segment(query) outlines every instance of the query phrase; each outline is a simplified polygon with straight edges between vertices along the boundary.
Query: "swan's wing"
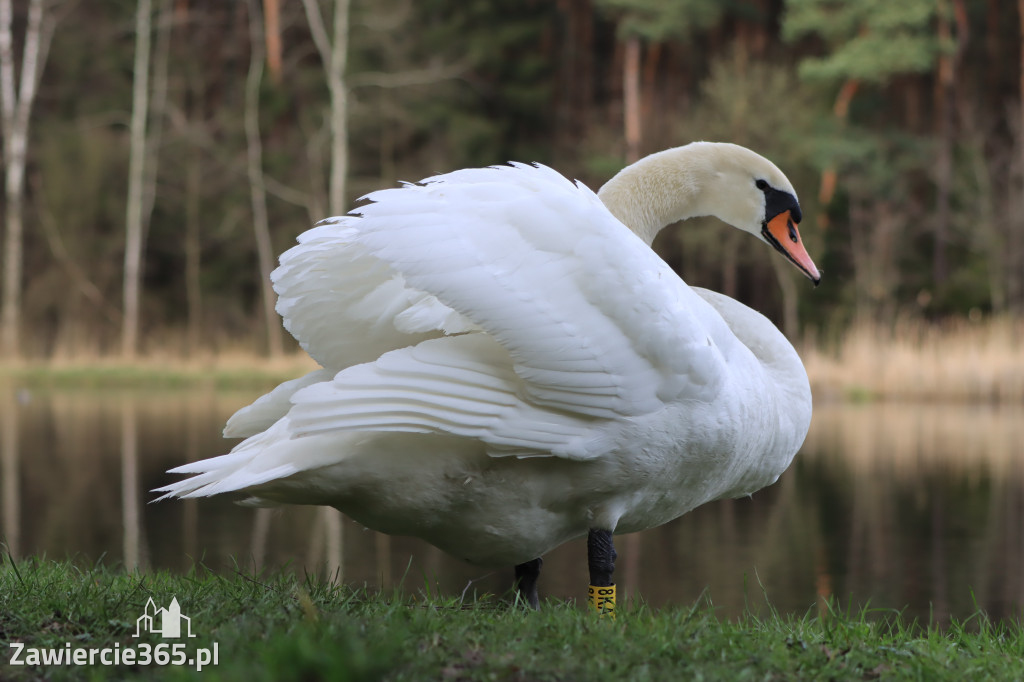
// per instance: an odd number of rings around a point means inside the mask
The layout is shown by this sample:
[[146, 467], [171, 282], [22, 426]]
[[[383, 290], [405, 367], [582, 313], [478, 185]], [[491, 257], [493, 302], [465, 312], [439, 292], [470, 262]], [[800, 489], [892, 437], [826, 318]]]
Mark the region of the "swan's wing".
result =
[[[522, 381], [514, 372], [509, 354], [492, 336], [478, 332], [424, 341], [416, 346], [387, 352], [375, 361], [347, 368], [331, 379], [288, 392], [294, 405], [289, 413], [264, 431], [251, 436], [227, 454], [179, 466], [168, 473], [196, 475], [157, 489], [162, 497], [197, 497], [241, 490], [342, 461], [350, 444], [344, 440], [345, 432], [363, 431], [450, 434], [481, 441], [493, 456], [559, 456], [574, 459], [596, 458], [610, 450], [612, 425], [530, 404], [517, 394]], [[322, 433], [329, 439], [317, 441], [317, 447], [304, 447], [302, 436]], [[315, 372], [295, 382], [308, 381]]]
[[474, 325], [430, 295], [407, 287], [401, 275], [369, 254], [356, 240], [358, 219], [350, 215], [327, 219], [298, 237], [298, 244], [284, 253], [271, 276], [278, 298], [276, 307], [286, 327], [312, 357], [327, 369], [315, 371], [301, 378], [284, 383], [234, 414], [224, 428], [224, 437], [247, 437], [268, 428], [289, 411], [291, 395], [299, 389], [317, 382], [329, 380], [338, 370], [374, 359], [384, 352], [412, 345], [429, 338], [474, 330]]
[[331, 381], [314, 384], [295, 393], [288, 419], [291, 437], [334, 431], [392, 431], [449, 434], [482, 440], [489, 454], [497, 456], [558, 456], [575, 459], [586, 459], [603, 455], [608, 449], [607, 430], [591, 419], [539, 407], [517, 395], [523, 381], [515, 374], [509, 354], [494, 338], [481, 332], [427, 341], [384, 354], [377, 361], [344, 369]]
[[327, 219], [299, 236], [297, 245], [284, 253], [271, 277], [278, 296], [277, 309], [286, 327], [310, 355], [322, 365], [336, 371], [352, 365], [373, 360], [383, 352], [407, 346], [442, 334], [469, 331], [474, 326], [429, 294], [408, 288], [401, 275], [368, 253], [357, 241], [359, 220], [351, 215]]
[[352, 238], [371, 256], [401, 275], [405, 285], [430, 295], [494, 337], [509, 352], [525, 398], [532, 404], [590, 417], [611, 418], [651, 413], [671, 401], [710, 398], [722, 384], [723, 364], [696, 311], [710, 310], [648, 246], [618, 221], [591, 191], [545, 167], [518, 165], [458, 171], [413, 185], [371, 193]]
[[520, 165], [458, 171], [426, 180], [422, 184], [378, 191], [367, 197], [372, 203], [360, 208], [357, 243], [400, 274], [408, 286], [430, 294], [497, 339], [510, 352], [527, 398], [544, 407], [600, 418], [647, 414], [677, 399], [706, 397], [721, 384], [723, 366], [695, 310], [708, 310], [670, 267], [606, 209], [590, 189], [569, 181], [547, 167]]
[[291, 399], [293, 394], [300, 389], [319, 382], [329, 381], [335, 374], [333, 370], [319, 369], [308, 373], [302, 377], [284, 382], [249, 405], [240, 409], [229, 418], [223, 431], [223, 437], [228, 438], [248, 437], [268, 429], [291, 409]]

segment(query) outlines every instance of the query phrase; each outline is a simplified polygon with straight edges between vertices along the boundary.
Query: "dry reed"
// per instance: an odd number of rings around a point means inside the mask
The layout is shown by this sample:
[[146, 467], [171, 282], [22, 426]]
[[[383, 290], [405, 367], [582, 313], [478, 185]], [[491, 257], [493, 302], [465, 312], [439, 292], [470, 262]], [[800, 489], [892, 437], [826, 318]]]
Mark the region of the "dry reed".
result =
[[854, 324], [832, 347], [807, 343], [801, 353], [816, 397], [828, 399], [877, 399], [914, 401], [1001, 402], [1024, 402], [1024, 350], [1020, 347], [1024, 334], [1024, 319], [994, 318], [980, 321], [959, 320], [940, 324], [930, 324], [921, 320], [902, 319], [889, 327], [866, 323]]

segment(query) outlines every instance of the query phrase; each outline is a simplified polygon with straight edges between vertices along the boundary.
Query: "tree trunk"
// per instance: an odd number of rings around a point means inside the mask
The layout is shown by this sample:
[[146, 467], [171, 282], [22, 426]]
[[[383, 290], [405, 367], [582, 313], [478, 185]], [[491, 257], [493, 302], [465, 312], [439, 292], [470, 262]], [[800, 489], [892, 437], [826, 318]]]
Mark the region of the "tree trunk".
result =
[[333, 41], [328, 38], [322, 16], [315, 0], [303, 0], [312, 35], [326, 72], [331, 98], [331, 163], [328, 201], [330, 214], [337, 215], [344, 213], [346, 206], [345, 201], [348, 159], [347, 116], [347, 90], [345, 75], [347, 61], [348, 31], [350, 0], [335, 0], [334, 14]]
[[12, 30], [12, 0], [0, 0], [0, 107], [4, 145], [3, 150], [5, 177], [5, 225], [2, 300], [0, 304], [0, 352], [9, 356], [19, 355], [23, 237], [23, 190], [31, 108], [46, 60], [55, 24], [45, 13], [42, 0], [30, 0], [22, 57], [22, 66], [16, 95]]
[[[934, 227], [932, 274], [933, 286], [938, 289], [947, 278], [946, 244], [951, 214], [950, 201], [953, 170], [953, 95], [955, 73], [952, 55], [944, 52], [939, 54], [938, 67], [938, 76], [935, 86], [935, 107], [937, 114], [937, 154], [935, 172], [936, 194], [936, 205]], [[952, 38], [945, 2], [940, 2], [938, 9], [937, 33], [940, 43], [944, 44]]]
[[662, 53], [664, 47], [662, 43], [655, 43], [649, 45], [643, 60], [643, 75], [641, 88], [642, 92], [641, 121], [641, 129], [659, 129], [660, 120], [653, 117], [662, 110], [658, 105], [659, 100], [658, 93], [658, 79]]
[[[183, 241], [184, 261], [184, 284], [186, 300], [186, 354], [193, 355], [198, 353], [203, 342], [203, 300], [201, 283], [202, 261], [202, 227], [201, 222], [203, 195], [203, 146], [201, 139], [205, 136], [200, 134], [198, 140], [192, 140], [184, 170], [184, 237]], [[206, 116], [205, 94], [207, 84], [205, 68], [195, 68], [185, 72], [186, 88], [184, 94], [189, 105], [184, 125], [186, 130], [194, 125], [201, 130]], [[190, 20], [187, 14], [187, 7], [182, 7], [183, 2], [176, 7], [180, 13], [176, 20], [177, 24], [186, 25]], [[200, 33], [194, 37], [199, 43], [208, 38], [206, 34]], [[197, 16], [197, 20], [202, 27], [202, 20]]]
[[200, 211], [201, 173], [200, 150], [196, 147], [192, 153], [186, 172], [185, 225], [184, 251], [185, 255], [185, 284], [187, 307], [187, 354], [194, 355], [199, 350], [201, 339], [202, 310], [201, 271]]
[[334, 37], [332, 55], [328, 77], [330, 85], [332, 110], [331, 114], [332, 146], [330, 196], [330, 212], [336, 216], [346, 211], [346, 186], [348, 166], [347, 96], [348, 92], [345, 82], [345, 72], [347, 63], [348, 31], [350, 0], [335, 0]]
[[130, 152], [128, 197], [126, 213], [126, 236], [124, 260], [122, 343], [122, 355], [127, 359], [134, 359], [138, 349], [142, 246], [146, 144], [146, 130], [149, 100], [149, 66], [151, 50], [151, 0], [138, 0], [136, 19], [136, 34], [133, 91], [133, 105], [130, 129]]
[[[1021, 226], [1019, 222], [1014, 228], [1008, 231], [1008, 275], [1007, 290], [1008, 306], [1011, 312], [1018, 313], [1024, 310], [1024, 279], [1020, 271], [1023, 265], [1021, 254], [1022, 249]], [[1019, 58], [1021, 66], [1020, 75], [1020, 88], [1018, 106], [1019, 118], [1017, 131], [1017, 151], [1020, 156], [1021, 169], [1019, 177], [1024, 181], [1024, 0], [1018, 0], [1018, 8], [1020, 36]], [[1016, 210], [1019, 221], [1021, 213], [1021, 205], [1017, 205]], [[1017, 189], [1018, 201], [1024, 202], [1020, 198], [1021, 190]]]
[[[333, 215], [339, 215], [345, 212], [346, 188], [348, 161], [347, 97], [348, 92], [345, 80], [348, 45], [348, 31], [350, 0], [335, 0], [333, 31], [333, 41], [328, 39], [323, 19], [316, 0], [302, 0], [313, 38], [326, 72], [331, 98], [331, 162], [328, 201], [328, 210]], [[325, 506], [321, 512], [324, 523], [327, 543], [327, 569], [331, 579], [340, 583], [344, 574], [344, 529], [340, 512]]]
[[[827, 207], [834, 195], [837, 182], [837, 171], [834, 164], [830, 164], [822, 173], [819, 191], [819, 200], [821, 208], [818, 213], [818, 223], [824, 229], [828, 227]], [[840, 89], [833, 106], [833, 114], [842, 126], [847, 121], [850, 104], [860, 85], [860, 81], [852, 78], [844, 82]]]
[[170, 0], [158, 0], [156, 40], [151, 93], [152, 97], [149, 107], [149, 124], [147, 133], [143, 180], [142, 238], [143, 252], [155, 204], [160, 152], [168, 89], [168, 67], [173, 17], [173, 11]]
[[797, 342], [799, 331], [799, 294], [792, 270], [789, 265], [782, 259], [772, 256], [771, 263], [782, 293], [783, 311], [783, 320], [782, 331], [791, 342]]
[[632, 163], [640, 159], [642, 136], [640, 83], [641, 53], [640, 38], [632, 37], [626, 40], [623, 63], [623, 84], [624, 124], [626, 143], [626, 163]]
[[280, 30], [280, 0], [265, 0], [264, 5], [265, 17], [264, 21], [265, 31], [265, 42], [267, 57], [267, 64], [272, 82], [276, 85], [280, 84], [282, 75], [282, 44]]
[[262, 32], [262, 22], [258, 0], [249, 0], [250, 15], [249, 19], [251, 52], [249, 70], [246, 81], [245, 116], [245, 128], [247, 143], [248, 175], [250, 184], [254, 231], [256, 241], [260, 275], [262, 304], [266, 328], [268, 353], [273, 357], [282, 355], [283, 348], [277, 315], [274, 309], [275, 296], [270, 279], [274, 261], [266, 202], [266, 194], [262, 164], [262, 147], [259, 125], [259, 93], [265, 54]]

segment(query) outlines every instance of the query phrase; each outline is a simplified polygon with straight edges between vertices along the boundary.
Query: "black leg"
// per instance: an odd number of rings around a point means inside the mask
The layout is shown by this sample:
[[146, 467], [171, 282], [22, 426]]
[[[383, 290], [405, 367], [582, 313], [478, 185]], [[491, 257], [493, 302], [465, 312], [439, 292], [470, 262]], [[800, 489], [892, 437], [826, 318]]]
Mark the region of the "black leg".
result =
[[588, 592], [588, 604], [603, 617], [615, 618], [616, 592], [612, 577], [614, 572], [616, 553], [614, 548], [612, 531], [597, 529], [591, 529], [588, 536], [588, 564], [590, 575], [590, 586]]
[[614, 584], [612, 577], [614, 571], [617, 555], [614, 548], [612, 531], [591, 529], [588, 536], [588, 563], [590, 574], [590, 584], [597, 587], [610, 586]]
[[539, 609], [539, 599], [537, 589], [537, 582], [543, 562], [539, 556], [538, 558], [515, 566], [515, 586], [517, 591], [521, 598], [535, 610]]

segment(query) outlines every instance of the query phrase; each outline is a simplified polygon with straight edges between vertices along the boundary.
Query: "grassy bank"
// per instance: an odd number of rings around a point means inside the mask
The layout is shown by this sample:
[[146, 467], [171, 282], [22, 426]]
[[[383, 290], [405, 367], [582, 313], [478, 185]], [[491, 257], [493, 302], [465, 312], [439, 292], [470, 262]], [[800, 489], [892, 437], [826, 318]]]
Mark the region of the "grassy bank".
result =
[[223, 389], [269, 389], [284, 381], [295, 378], [316, 368], [317, 364], [304, 353], [289, 354], [274, 359], [251, 354], [235, 352], [189, 359], [162, 354], [144, 357], [132, 362], [126, 362], [114, 357], [77, 357], [46, 361], [28, 361], [0, 364], [0, 388], [5, 384], [19, 388], [87, 388], [172, 389], [212, 388]]
[[[901, 319], [890, 325], [860, 323], [836, 333], [806, 339], [799, 348], [816, 397], [827, 400], [885, 400], [1024, 403], [1024, 355], [1019, 344], [1024, 337], [1024, 320], [994, 318], [977, 321], [958, 320], [936, 325], [915, 319]], [[59, 359], [0, 363], [0, 385], [31, 388], [147, 388], [164, 389], [211, 387], [226, 389], [265, 389], [314, 369], [318, 366], [301, 351], [271, 359], [240, 350], [187, 359], [169, 352], [151, 354], [129, 364], [114, 357], [70, 356]]]
[[[0, 679], [55, 679], [195, 678], [233, 680], [392, 680], [721, 679], [1024, 679], [1024, 633], [1019, 626], [993, 625], [980, 615], [945, 631], [903, 623], [895, 615], [867, 614], [756, 618], [749, 616], [737, 622], [721, 621], [704, 601], [690, 607], [654, 611], [641, 607], [622, 610], [616, 622], [601, 621], [573, 605], [548, 601], [536, 614], [485, 596], [463, 602], [374, 594], [284, 575], [216, 576], [201, 569], [183, 577], [164, 573], [133, 574], [105, 568], [77, 568], [67, 563], [33, 560], [6, 562], [0, 568]], [[23, 644], [22, 657], [31, 649], [131, 648], [183, 641], [189, 653], [216, 647], [219, 662], [196, 674], [192, 666], [10, 666], [11, 642]], [[168, 606], [174, 597], [190, 620], [195, 639], [134, 638], [137, 622], [151, 596], [157, 606]]]

